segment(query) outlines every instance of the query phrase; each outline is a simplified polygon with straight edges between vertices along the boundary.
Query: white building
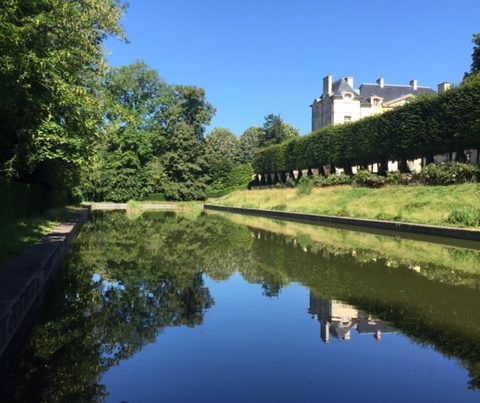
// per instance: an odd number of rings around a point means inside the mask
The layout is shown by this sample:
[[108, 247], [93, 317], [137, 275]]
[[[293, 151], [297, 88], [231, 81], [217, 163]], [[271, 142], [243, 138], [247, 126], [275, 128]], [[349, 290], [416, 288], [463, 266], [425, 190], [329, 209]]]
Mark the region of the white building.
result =
[[[323, 78], [323, 94], [312, 102], [312, 132], [329, 125], [353, 122], [368, 116], [379, 114], [405, 104], [420, 95], [436, 93], [432, 88], [419, 86], [417, 80], [411, 80], [409, 85], [397, 85], [385, 84], [384, 78], [379, 78], [375, 84], [361, 84], [359, 88], [354, 90], [353, 77], [345, 77], [333, 82], [333, 76], [329, 75]], [[449, 83], [440, 83], [437, 91], [442, 92], [450, 88]]]

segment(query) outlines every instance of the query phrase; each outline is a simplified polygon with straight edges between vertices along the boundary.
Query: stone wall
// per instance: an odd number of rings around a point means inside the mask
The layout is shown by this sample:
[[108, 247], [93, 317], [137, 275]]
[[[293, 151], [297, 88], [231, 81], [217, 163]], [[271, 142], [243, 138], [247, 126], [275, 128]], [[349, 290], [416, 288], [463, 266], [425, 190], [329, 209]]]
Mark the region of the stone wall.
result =
[[24, 339], [34, 319], [32, 313], [37, 311], [41, 304], [45, 290], [62, 264], [71, 243], [88, 217], [90, 211], [90, 207], [84, 207], [69, 220], [56, 228], [40, 242], [26, 250], [23, 254], [2, 268], [0, 268], [0, 376], [3, 376], [16, 352], [22, 343], [17, 338]]

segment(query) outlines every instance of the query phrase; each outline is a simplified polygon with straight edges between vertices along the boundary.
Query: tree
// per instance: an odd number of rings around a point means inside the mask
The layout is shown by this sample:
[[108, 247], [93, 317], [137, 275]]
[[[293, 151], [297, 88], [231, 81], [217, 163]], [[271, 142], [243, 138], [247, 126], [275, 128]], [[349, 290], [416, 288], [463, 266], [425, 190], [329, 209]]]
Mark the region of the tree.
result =
[[292, 126], [285, 124], [279, 115], [270, 114], [265, 117], [265, 120], [263, 126], [263, 132], [259, 142], [259, 147], [266, 147], [275, 144], [279, 144], [288, 139], [299, 136], [298, 130], [294, 129]]
[[158, 157], [158, 161], [164, 168], [168, 179], [161, 183], [158, 191], [164, 194], [167, 199], [190, 200], [204, 198], [208, 179], [205, 175], [207, 168], [204, 149], [204, 138], [205, 128], [209, 123], [215, 111], [214, 107], [206, 100], [204, 89], [192, 86], [176, 86], [170, 87], [170, 89], [165, 100], [165, 107], [161, 115], [166, 142], [164, 148], [165, 152]]
[[253, 161], [255, 151], [260, 147], [260, 139], [263, 133], [262, 129], [256, 126], [252, 126], [244, 131], [238, 140], [237, 154], [235, 158], [236, 161], [242, 164], [251, 164]]
[[464, 78], [464, 79], [471, 75], [475, 74], [480, 72], [480, 33], [478, 33], [473, 35], [472, 41], [474, 45], [472, 55], [472, 60], [471, 67], [470, 71], [465, 73]]
[[124, 201], [141, 198], [150, 193], [159, 193], [168, 199], [192, 199], [204, 197], [206, 185], [206, 161], [204, 155], [204, 142], [203, 133], [215, 109], [206, 101], [204, 90], [194, 87], [168, 85], [159, 78], [158, 73], [141, 61], [112, 70], [105, 82], [105, 99], [109, 102], [105, 118], [107, 125], [105, 140], [98, 148], [94, 161], [86, 170], [81, 188], [83, 196], [92, 200]]
[[12, 177], [46, 183], [52, 186], [69, 186], [77, 180], [79, 167], [85, 163], [91, 151], [91, 145], [96, 139], [103, 122], [102, 99], [99, 95], [99, 86], [106, 70], [102, 47], [102, 42], [109, 34], [125, 39], [118, 22], [125, 8], [116, 0], [42, 0], [30, 1], [6, 0], [0, 4], [0, 92], [0, 170]]
[[206, 136], [205, 151], [207, 157], [212, 157], [216, 159], [226, 158], [232, 162], [236, 159], [238, 145], [239, 141], [237, 137], [228, 129], [222, 128], [215, 128]]

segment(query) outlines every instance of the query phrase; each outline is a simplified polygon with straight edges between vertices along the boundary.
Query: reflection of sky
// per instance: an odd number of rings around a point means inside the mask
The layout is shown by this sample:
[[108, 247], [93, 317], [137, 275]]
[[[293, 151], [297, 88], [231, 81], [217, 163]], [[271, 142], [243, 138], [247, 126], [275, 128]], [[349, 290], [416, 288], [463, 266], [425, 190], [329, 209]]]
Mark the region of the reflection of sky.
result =
[[92, 277], [92, 282], [97, 283], [101, 282], [102, 286], [102, 289], [104, 292], [112, 288], [120, 290], [124, 290], [125, 288], [126, 287], [119, 282], [117, 281], [110, 281], [102, 279], [102, 278], [99, 274], [95, 273]]
[[283, 288], [277, 299], [264, 296], [261, 285], [249, 284], [237, 273], [227, 281], [217, 283], [205, 277], [206, 284], [216, 304], [206, 311], [203, 324], [195, 327], [181, 327], [167, 328], [157, 339], [155, 343], [147, 345], [141, 352], [108, 371], [101, 380], [110, 394], [108, 401], [197, 401], [220, 402], [270, 401], [279, 402], [314, 401], [362, 401], [377, 402], [408, 401], [437, 402], [460, 401], [464, 402], [478, 400], [480, 392], [467, 391], [468, 374], [455, 360], [447, 359], [429, 347], [422, 347], [399, 333], [390, 334], [379, 343], [372, 337], [354, 337], [348, 342], [325, 344], [320, 341], [319, 323], [308, 314], [310, 290], [296, 284]]

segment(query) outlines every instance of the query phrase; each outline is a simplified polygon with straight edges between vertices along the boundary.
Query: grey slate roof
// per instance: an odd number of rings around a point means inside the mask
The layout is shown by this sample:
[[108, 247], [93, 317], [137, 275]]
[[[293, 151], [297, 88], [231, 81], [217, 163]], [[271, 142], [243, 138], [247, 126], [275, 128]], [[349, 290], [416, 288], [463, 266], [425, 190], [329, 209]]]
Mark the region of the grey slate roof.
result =
[[[343, 92], [351, 92], [364, 104], [370, 103], [370, 98], [373, 96], [377, 96], [383, 98], [383, 102], [387, 103], [393, 100], [409, 95], [419, 96], [425, 94], [433, 94], [436, 92], [432, 89], [427, 87], [419, 87], [415, 90], [409, 85], [386, 85], [382, 88], [376, 84], [361, 84], [358, 91], [352, 88], [348, 83], [345, 78], [340, 78], [332, 83], [332, 92], [327, 96], [343, 96]], [[324, 99], [323, 94], [317, 100]]]
[[419, 96], [425, 94], [433, 94], [436, 92], [430, 88], [424, 87], [418, 87], [415, 91], [411, 86], [395, 85], [386, 85], [382, 88], [376, 84], [362, 84], [359, 89], [360, 91], [360, 95], [367, 103], [372, 96], [377, 96], [383, 98], [384, 103], [387, 103], [395, 99], [411, 94], [415, 96]]
[[334, 96], [343, 96], [344, 91], [345, 92], [350, 92], [354, 94], [358, 95], [358, 92], [353, 89], [344, 78], [335, 81], [332, 85], [332, 91]]

